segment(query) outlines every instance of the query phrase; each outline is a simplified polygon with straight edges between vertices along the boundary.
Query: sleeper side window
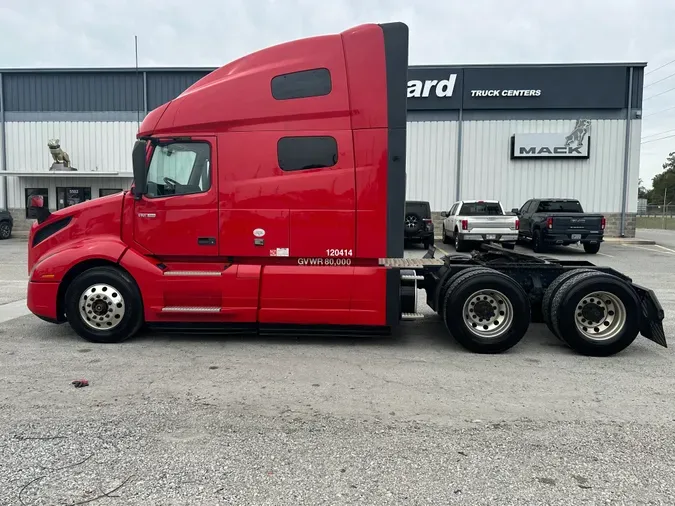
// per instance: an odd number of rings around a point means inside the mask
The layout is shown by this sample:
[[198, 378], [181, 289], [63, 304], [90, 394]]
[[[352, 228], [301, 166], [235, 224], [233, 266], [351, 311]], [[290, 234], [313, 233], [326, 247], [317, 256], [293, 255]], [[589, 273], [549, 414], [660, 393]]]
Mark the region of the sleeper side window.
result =
[[284, 171], [293, 171], [313, 169], [327, 168], [335, 166], [338, 161], [338, 149], [336, 139], [330, 136], [299, 136], [297, 137], [284, 137], [278, 140], [277, 147], [278, 163], [280, 168]]
[[271, 90], [273, 98], [277, 100], [283, 100], [314, 97], [328, 95], [332, 89], [332, 84], [330, 71], [325, 68], [318, 68], [279, 75], [274, 77], [271, 81]]
[[211, 186], [210, 167], [210, 145], [205, 142], [174, 142], [165, 144], [159, 144], [154, 148], [147, 178], [148, 191], [147, 197], [152, 198], [208, 192]]

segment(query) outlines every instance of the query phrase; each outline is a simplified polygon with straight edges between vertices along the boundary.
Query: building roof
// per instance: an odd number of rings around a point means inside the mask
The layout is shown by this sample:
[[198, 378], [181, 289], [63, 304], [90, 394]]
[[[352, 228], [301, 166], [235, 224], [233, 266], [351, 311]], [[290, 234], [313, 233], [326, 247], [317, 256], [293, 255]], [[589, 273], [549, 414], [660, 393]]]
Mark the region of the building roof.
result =
[[[29, 67], [0, 68], [0, 73], [86, 73], [137, 72], [145, 72], [149, 73], [160, 72], [210, 72], [220, 67], [181, 66], [177, 67], [160, 67], [155, 67], [113, 67], [47, 67], [43, 68]], [[409, 65], [409, 68], [418, 69], [461, 68], [502, 68], [515, 67], [530, 68], [537, 67], [541, 68], [552, 67], [597, 67], [601, 66], [618, 67], [648, 67], [648, 62], [586, 62], [564, 63], [547, 63], [510, 63], [488, 64], [445, 64], [423, 65]]]

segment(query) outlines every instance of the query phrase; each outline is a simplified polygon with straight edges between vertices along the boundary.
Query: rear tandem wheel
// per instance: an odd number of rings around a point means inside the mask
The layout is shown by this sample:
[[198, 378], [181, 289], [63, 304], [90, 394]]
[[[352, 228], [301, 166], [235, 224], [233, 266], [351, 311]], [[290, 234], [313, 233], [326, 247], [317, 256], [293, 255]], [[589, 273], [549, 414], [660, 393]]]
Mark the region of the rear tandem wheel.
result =
[[441, 292], [440, 307], [440, 314], [448, 331], [458, 343], [468, 350], [477, 353], [501, 353], [513, 347], [523, 338], [529, 327], [531, 312], [529, 300], [523, 288], [509, 276], [493, 269], [477, 267], [467, 269], [453, 276], [447, 284], [447, 288]]
[[613, 275], [597, 271], [585, 271], [569, 277], [557, 290], [550, 303], [550, 320], [555, 333], [574, 350], [583, 355], [603, 357], [613, 355], [623, 350], [633, 342], [639, 333], [641, 313], [639, 299], [635, 291], [628, 283]]

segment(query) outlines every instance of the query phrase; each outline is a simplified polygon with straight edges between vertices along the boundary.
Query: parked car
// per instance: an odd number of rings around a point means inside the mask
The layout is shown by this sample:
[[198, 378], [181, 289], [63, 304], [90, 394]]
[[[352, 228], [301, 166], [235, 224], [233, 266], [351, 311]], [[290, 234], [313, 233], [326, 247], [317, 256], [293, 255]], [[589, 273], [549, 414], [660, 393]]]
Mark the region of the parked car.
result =
[[463, 200], [455, 203], [448, 212], [442, 212], [441, 215], [444, 219], [442, 232], [443, 242], [448, 243], [452, 242], [457, 251], [466, 251], [475, 243], [495, 242], [508, 249], [514, 249], [517, 240], [518, 216], [510, 216], [506, 214], [500, 202], [496, 200]]
[[11, 235], [13, 227], [13, 219], [11, 215], [8, 211], [4, 210], [0, 210], [0, 240], [9, 239]]
[[602, 214], [589, 214], [584, 212], [580, 202], [574, 199], [530, 199], [519, 209], [512, 209], [520, 219], [519, 230], [519, 239], [530, 242], [534, 252], [544, 252], [549, 245], [566, 245], [581, 243], [586, 253], [594, 254], [598, 252], [603, 239], [606, 220]]
[[425, 249], [429, 249], [434, 243], [434, 228], [431, 214], [430, 203], [426, 201], [405, 201], [404, 236], [405, 242], [410, 243], [422, 243]]

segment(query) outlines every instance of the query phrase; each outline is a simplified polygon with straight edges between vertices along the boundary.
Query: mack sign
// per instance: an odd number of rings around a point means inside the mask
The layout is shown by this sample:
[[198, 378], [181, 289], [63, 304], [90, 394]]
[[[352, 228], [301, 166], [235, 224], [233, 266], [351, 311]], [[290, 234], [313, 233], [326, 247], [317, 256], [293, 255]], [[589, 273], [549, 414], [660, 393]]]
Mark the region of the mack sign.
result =
[[513, 134], [511, 141], [511, 158], [574, 158], [587, 159], [590, 155], [590, 120], [583, 120], [578, 120], [570, 133], [537, 133]]

